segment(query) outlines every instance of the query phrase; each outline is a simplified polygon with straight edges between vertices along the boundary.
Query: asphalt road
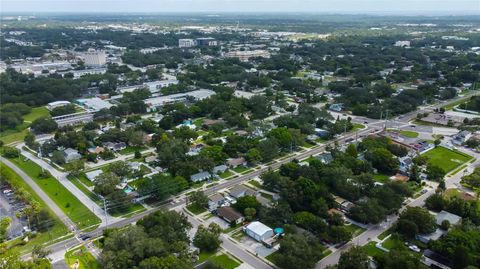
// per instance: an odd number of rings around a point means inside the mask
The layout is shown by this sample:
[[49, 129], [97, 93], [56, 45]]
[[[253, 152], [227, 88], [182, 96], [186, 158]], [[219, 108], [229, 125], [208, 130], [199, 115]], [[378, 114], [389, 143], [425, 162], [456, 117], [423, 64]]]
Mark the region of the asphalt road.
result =
[[[221, 189], [229, 188], [240, 184], [245, 181], [252, 179], [271, 169], [272, 170], [278, 169], [281, 165], [289, 162], [295, 159], [304, 159], [324, 151], [327, 145], [333, 145], [334, 142], [331, 143], [317, 146], [296, 154], [293, 156], [275, 162], [252, 172], [224, 182], [206, 189], [204, 191], [207, 196], [214, 193]], [[128, 218], [117, 221], [107, 226], [103, 226], [84, 234], [86, 234], [93, 238], [101, 235], [104, 229], [109, 228], [119, 228], [134, 223], [147, 215], [159, 210], [169, 210], [178, 206], [185, 205], [185, 195], [180, 196], [175, 198], [159, 207], [153, 208]], [[74, 237], [45, 247], [46, 250], [49, 250], [53, 253], [60, 251], [64, 251], [71, 248], [86, 243], [77, 237]], [[367, 129], [359, 131], [355, 133], [348, 134], [336, 140], [340, 144], [344, 143], [347, 140], [354, 139], [362, 135], [366, 135], [372, 132], [372, 128], [367, 128]], [[233, 243], [227, 241], [226, 245], [233, 244]], [[24, 257], [28, 257], [26, 254]]]
[[29, 177], [26, 173], [11, 162], [7, 159], [3, 157], [0, 157], [1, 162], [8, 166], [16, 172], [39, 196], [53, 212], [54, 214], [58, 216], [61, 221], [71, 230], [76, 227], [75, 225], [67, 216], [57, 205], [36, 183], [33, 179]]

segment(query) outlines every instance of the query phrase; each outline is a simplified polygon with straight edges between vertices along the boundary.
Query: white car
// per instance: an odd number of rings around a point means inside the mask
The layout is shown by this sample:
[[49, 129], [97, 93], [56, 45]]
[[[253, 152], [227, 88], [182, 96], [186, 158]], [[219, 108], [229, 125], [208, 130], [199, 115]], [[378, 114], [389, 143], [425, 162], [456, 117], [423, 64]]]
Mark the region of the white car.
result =
[[417, 247], [419, 246], [414, 245], [411, 245], [410, 247], [409, 245], [409, 249], [417, 253], [419, 253], [421, 250]]

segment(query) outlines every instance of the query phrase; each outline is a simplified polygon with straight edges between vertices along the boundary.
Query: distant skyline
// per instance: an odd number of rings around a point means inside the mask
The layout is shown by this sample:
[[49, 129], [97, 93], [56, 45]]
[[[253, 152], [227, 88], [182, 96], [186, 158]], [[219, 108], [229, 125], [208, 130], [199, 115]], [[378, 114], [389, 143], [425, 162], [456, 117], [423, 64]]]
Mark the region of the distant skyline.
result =
[[2, 13], [22, 12], [39, 13], [51, 12], [100, 13], [146, 13], [199, 12], [208, 13], [237, 12], [241, 13], [266, 12], [293, 12], [364, 14], [391, 15], [465, 15], [480, 14], [480, 0], [293, 0], [289, 1], [285, 0], [1, 0], [0, 9]]

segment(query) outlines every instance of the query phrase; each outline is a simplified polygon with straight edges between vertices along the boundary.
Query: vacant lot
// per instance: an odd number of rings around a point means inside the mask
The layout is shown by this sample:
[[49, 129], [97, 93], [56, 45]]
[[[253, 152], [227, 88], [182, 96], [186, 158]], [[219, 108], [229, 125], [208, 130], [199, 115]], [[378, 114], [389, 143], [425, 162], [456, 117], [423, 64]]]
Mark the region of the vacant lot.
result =
[[460, 166], [474, 157], [455, 150], [451, 150], [444, 147], [439, 146], [423, 154], [423, 156], [427, 156], [429, 159], [428, 163], [442, 168], [447, 173], [451, 171]]
[[400, 135], [404, 136], [408, 138], [417, 138], [419, 135], [419, 133], [414, 131], [402, 130], [401, 132], [400, 130]]

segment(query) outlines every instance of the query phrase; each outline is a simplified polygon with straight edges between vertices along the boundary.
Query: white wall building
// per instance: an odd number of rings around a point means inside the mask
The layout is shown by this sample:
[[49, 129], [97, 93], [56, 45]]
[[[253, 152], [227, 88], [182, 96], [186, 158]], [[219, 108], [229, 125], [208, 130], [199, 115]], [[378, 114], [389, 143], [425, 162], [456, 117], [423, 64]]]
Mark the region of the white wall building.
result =
[[241, 61], [247, 61], [251, 58], [259, 57], [268, 58], [270, 57], [270, 53], [266, 50], [252, 50], [250, 51], [230, 51], [226, 53], [225, 52], [225, 57], [233, 58], [237, 58]]
[[256, 221], [254, 221], [245, 227], [245, 233], [254, 239], [260, 242], [266, 241], [274, 236], [274, 231], [269, 227], [260, 222]]
[[179, 39], [178, 42], [179, 47], [182, 48], [187, 48], [192, 47], [196, 45], [196, 42], [192, 39]]
[[102, 66], [106, 64], [106, 56], [105, 51], [92, 49], [89, 49], [88, 51], [83, 54], [84, 60], [86, 66]]

